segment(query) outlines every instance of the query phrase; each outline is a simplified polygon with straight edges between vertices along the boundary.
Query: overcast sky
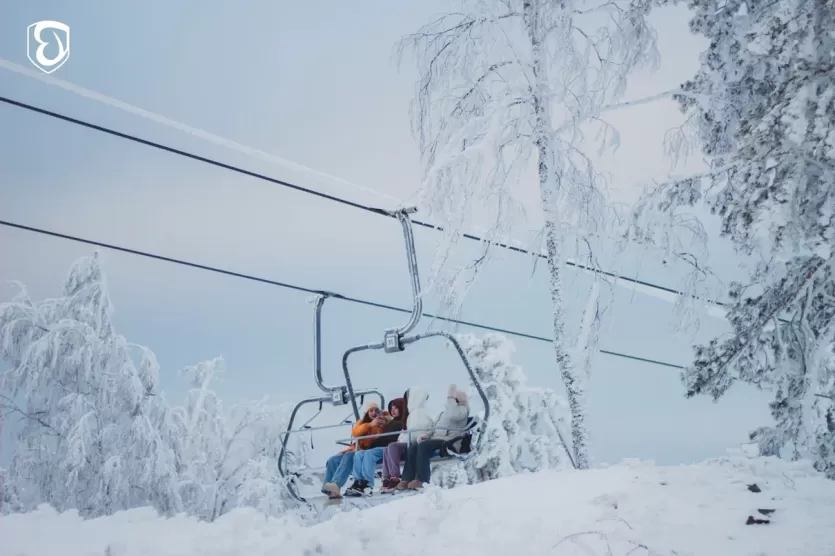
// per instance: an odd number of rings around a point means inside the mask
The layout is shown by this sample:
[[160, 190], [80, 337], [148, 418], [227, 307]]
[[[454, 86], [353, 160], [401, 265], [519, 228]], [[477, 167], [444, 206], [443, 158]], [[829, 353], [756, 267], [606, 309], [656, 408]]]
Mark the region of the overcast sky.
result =
[[[410, 132], [408, 108], [416, 75], [408, 60], [400, 71], [391, 56], [395, 41], [453, 5], [439, 0], [416, 2], [165, 2], [122, 3], [0, 0], [0, 91], [2, 95], [367, 204], [389, 207], [416, 194], [421, 176], [417, 145]], [[401, 306], [411, 303], [399, 227], [393, 221], [0, 103], [0, 219], [43, 228], [277, 280]], [[177, 369], [222, 354], [230, 370], [217, 386], [227, 404], [267, 395], [283, 403], [318, 394], [311, 374], [312, 308], [302, 293], [110, 251], [103, 252], [119, 333], [154, 350], [163, 366], [162, 384], [168, 398], [178, 401], [186, 391]], [[705, 398], [685, 400], [676, 370], [601, 354], [597, 357], [590, 389], [592, 450], [597, 461], [614, 462], [629, 456], [679, 464], [719, 455], [745, 441], [748, 430], [768, 422], [765, 394], [738, 385], [718, 405]], [[467, 297], [463, 318], [543, 336], [550, 335], [545, 266], [506, 252], [491, 263]], [[673, 333], [671, 305], [658, 297], [618, 287], [601, 343], [603, 349], [687, 365], [693, 341], [705, 341], [728, 329], [722, 320], [704, 315], [696, 336]], [[622, 149], [600, 162], [613, 175], [616, 201], [634, 203], [641, 183], [665, 177], [670, 167], [661, 147], [664, 131], [682, 122], [674, 104], [663, 101], [610, 114], [609, 121], [621, 129]], [[35, 298], [56, 295], [73, 259], [93, 252], [89, 246], [0, 226], [0, 302], [12, 296], [7, 280], [22, 280]], [[391, 357], [376, 353], [356, 357], [355, 386], [380, 386], [390, 399], [416, 383], [436, 390], [436, 410], [447, 382], [466, 383], [466, 376], [449, 350], [430, 344]], [[625, 98], [639, 98], [672, 88], [694, 73], [703, 43], [688, 32], [686, 11], [667, 9], [656, 14], [662, 58], [659, 72], [635, 75]], [[349, 346], [381, 339], [383, 330], [403, 323], [405, 315], [332, 300], [325, 308], [325, 381], [339, 381], [341, 355]], [[41, 19], [61, 20], [72, 27], [71, 54], [68, 63], [46, 79], [26, 59], [26, 26]], [[249, 156], [70, 91], [69, 83], [275, 156]], [[530, 384], [561, 389], [549, 343], [511, 337]], [[662, 265], [656, 252], [632, 250], [617, 261], [619, 271], [677, 288], [678, 272]], [[569, 272], [567, 302], [570, 335], [575, 333], [590, 282], [586, 276]], [[712, 237], [710, 263], [726, 277], [737, 271], [729, 246]], [[427, 275], [439, 234], [418, 228], [416, 234], [423, 275]], [[458, 257], [474, 256], [475, 244], [458, 250]]]

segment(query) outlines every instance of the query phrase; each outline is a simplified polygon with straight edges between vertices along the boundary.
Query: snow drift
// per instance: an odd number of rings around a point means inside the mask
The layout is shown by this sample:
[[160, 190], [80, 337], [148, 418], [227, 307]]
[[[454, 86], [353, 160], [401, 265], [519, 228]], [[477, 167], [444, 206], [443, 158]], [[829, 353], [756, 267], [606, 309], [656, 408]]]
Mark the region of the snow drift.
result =
[[[149, 509], [136, 509], [85, 521], [72, 511], [60, 514], [44, 506], [29, 514], [13, 514], [0, 518], [0, 536], [3, 556], [86, 556], [209, 555], [252, 556], [260, 554], [357, 556], [369, 553], [432, 556], [474, 554], [485, 556], [513, 553], [561, 555], [675, 555], [680, 556], [835, 555], [835, 484], [813, 469], [808, 462], [789, 462], [775, 458], [731, 456], [689, 466], [657, 467], [650, 463], [627, 461], [612, 467], [582, 471], [545, 471], [449, 490], [429, 488], [426, 493], [361, 511], [329, 508], [331, 519], [306, 527], [298, 516], [268, 518], [253, 509], [237, 509], [211, 523], [184, 516], [162, 519]], [[749, 517], [770, 522], [747, 525]]]

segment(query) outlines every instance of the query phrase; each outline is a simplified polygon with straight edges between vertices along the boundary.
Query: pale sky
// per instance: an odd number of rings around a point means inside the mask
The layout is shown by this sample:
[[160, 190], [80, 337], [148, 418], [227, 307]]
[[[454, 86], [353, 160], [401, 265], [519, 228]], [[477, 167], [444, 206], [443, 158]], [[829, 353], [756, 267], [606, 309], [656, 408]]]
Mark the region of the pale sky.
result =
[[[386, 207], [417, 192], [421, 176], [417, 145], [409, 130], [408, 107], [416, 75], [409, 60], [399, 71], [392, 57], [394, 42], [454, 5], [446, 2], [249, 2], [245, 4], [150, 0], [132, 5], [121, 3], [0, 0], [0, 95], [123, 131], [362, 203]], [[0, 218], [213, 266], [400, 306], [409, 306], [409, 288], [399, 226], [393, 221], [22, 110], [0, 103]], [[222, 354], [229, 369], [218, 389], [227, 404], [268, 395], [284, 403], [319, 394], [311, 373], [312, 307], [300, 293], [106, 250], [104, 255], [119, 333], [155, 351], [162, 366], [162, 386], [169, 400], [181, 400], [185, 388], [177, 369]], [[685, 400], [677, 370], [598, 354], [590, 387], [591, 446], [596, 461], [612, 463], [629, 456], [674, 464], [718, 456], [746, 441], [748, 431], [769, 421], [765, 394], [738, 385], [718, 405], [705, 398]], [[462, 318], [549, 337], [551, 333], [545, 267], [517, 254], [500, 253], [467, 296]], [[673, 333], [671, 304], [654, 296], [619, 288], [600, 343], [601, 348], [687, 365], [693, 344], [727, 331], [726, 322], [705, 316], [696, 336]], [[621, 129], [622, 149], [601, 161], [613, 175], [617, 202], [634, 203], [641, 182], [664, 178], [670, 167], [661, 147], [664, 132], [682, 121], [674, 104], [662, 101], [609, 114], [609, 121]], [[79, 95], [40, 79], [26, 58], [26, 26], [43, 18], [63, 21], [72, 28], [71, 57], [52, 77], [361, 186], [357, 187], [289, 165], [246, 155]], [[74, 258], [92, 253], [91, 247], [0, 226], [0, 302], [12, 296], [7, 280], [22, 280], [35, 298], [55, 295]], [[437, 391], [436, 403], [448, 382], [467, 383], [451, 352], [433, 344], [390, 357], [379, 353], [357, 356], [355, 386], [380, 386], [389, 400], [416, 383]], [[639, 98], [672, 88], [695, 72], [703, 43], [688, 31], [683, 9], [666, 9], [656, 14], [663, 65], [657, 73], [635, 75], [625, 99]], [[341, 355], [348, 347], [381, 339], [383, 330], [404, 323], [405, 315], [334, 301], [325, 306], [325, 381], [339, 381]], [[530, 384], [561, 389], [550, 344], [511, 337]], [[679, 289], [677, 270], [661, 266], [656, 252], [634, 250], [616, 260], [614, 270]], [[585, 276], [567, 273], [568, 334], [574, 335], [590, 283]], [[710, 262], [725, 279], [737, 273], [731, 249], [712, 237]], [[427, 276], [439, 234], [418, 228], [416, 235], [423, 276]], [[473, 243], [460, 251], [461, 258], [475, 253]], [[317, 442], [317, 452], [330, 452], [328, 443]]]

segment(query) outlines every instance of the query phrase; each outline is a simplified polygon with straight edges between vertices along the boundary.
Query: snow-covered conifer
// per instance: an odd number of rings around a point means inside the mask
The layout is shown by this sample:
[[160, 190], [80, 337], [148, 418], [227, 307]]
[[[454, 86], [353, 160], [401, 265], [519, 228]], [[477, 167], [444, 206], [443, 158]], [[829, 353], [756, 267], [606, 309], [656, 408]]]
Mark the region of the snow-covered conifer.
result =
[[727, 338], [696, 347], [695, 363], [683, 374], [688, 396], [705, 393], [719, 399], [736, 379], [775, 390], [771, 411], [776, 424], [752, 433], [764, 453], [812, 458], [816, 466], [835, 478], [831, 425], [835, 387], [833, 383], [832, 347], [835, 336], [835, 262], [835, 186], [835, 35], [835, 2], [831, 0], [748, 2], [741, 0], [693, 0], [688, 3], [694, 11], [691, 28], [711, 41], [698, 72], [675, 96], [692, 121], [710, 161], [710, 169], [702, 175], [665, 184], [652, 193], [643, 208], [671, 214], [696, 203], [703, 203], [721, 218], [722, 234], [732, 240], [740, 252], [758, 261], [747, 284], [731, 284], [728, 317], [734, 332]]

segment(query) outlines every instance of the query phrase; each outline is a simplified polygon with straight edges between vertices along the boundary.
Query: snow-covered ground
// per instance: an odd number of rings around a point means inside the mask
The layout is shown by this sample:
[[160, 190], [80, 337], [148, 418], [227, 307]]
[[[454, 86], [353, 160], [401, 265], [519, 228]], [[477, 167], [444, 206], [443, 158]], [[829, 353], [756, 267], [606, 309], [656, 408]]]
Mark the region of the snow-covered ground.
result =
[[[529, 474], [451, 490], [429, 489], [427, 493], [367, 509], [340, 512], [322, 523], [306, 527], [296, 518], [267, 519], [253, 510], [235, 510], [211, 524], [184, 517], [161, 519], [148, 509], [133, 510], [85, 522], [72, 513], [59, 514], [45, 507], [33, 513], [0, 517], [0, 552], [4, 556], [108, 556], [313, 555], [354, 556], [374, 554], [421, 555], [610, 555], [614, 556], [656, 554], [684, 556], [812, 555], [827, 556], [835, 553], [835, 483], [814, 472], [807, 463], [793, 463], [770, 458], [748, 459], [739, 455], [688, 466], [660, 467], [641, 462], [625, 462], [611, 467], [581, 472], [570, 471]], [[745, 525], [749, 517], [771, 520], [769, 524]], [[748, 485], [756, 483], [762, 492], [750, 492]], [[768, 518], [757, 509], [775, 509]]]

